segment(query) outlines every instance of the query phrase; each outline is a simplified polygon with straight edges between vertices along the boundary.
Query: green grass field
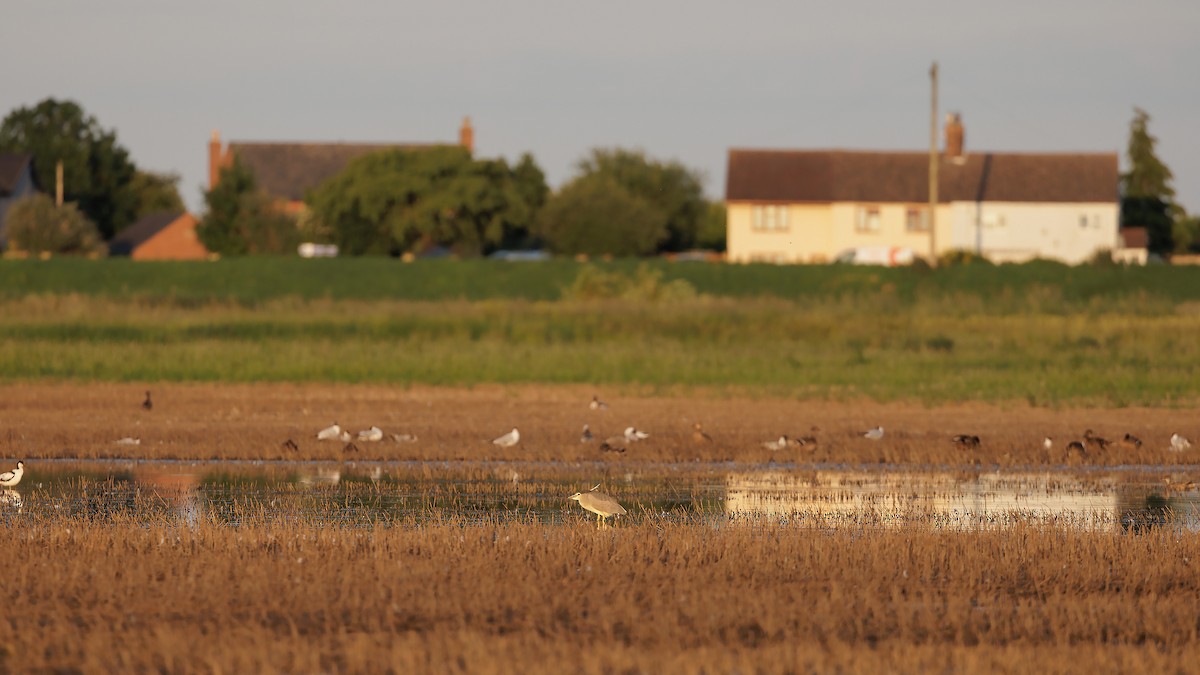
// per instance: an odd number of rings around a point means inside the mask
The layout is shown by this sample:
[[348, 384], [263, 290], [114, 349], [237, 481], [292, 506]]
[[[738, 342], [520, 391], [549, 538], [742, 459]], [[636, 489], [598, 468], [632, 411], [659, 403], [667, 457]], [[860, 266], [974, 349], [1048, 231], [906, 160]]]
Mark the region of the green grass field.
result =
[[545, 263], [442, 261], [406, 264], [384, 259], [345, 260], [245, 259], [205, 263], [135, 263], [128, 261], [3, 261], [0, 266], [0, 372], [7, 381], [40, 378], [127, 381], [311, 381], [446, 384], [561, 382], [670, 388], [707, 387], [811, 398], [1026, 401], [1041, 405], [1191, 405], [1200, 399], [1200, 270], [1181, 268], [1066, 267], [1052, 264], [931, 270], [836, 267], [793, 267], [617, 262], [596, 266], [564, 261]]

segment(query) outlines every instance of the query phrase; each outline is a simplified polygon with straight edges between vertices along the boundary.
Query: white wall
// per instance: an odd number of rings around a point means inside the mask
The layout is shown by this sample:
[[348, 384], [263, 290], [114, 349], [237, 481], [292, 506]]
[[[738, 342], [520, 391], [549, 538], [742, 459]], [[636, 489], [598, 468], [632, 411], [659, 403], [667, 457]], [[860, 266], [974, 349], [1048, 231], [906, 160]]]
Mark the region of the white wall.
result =
[[1020, 262], [1036, 257], [1056, 259], [1072, 265], [1089, 260], [1098, 249], [1113, 250], [1118, 246], [1119, 207], [1116, 202], [1078, 203], [955, 202], [951, 206], [952, 220], [951, 247], [979, 251], [995, 262]]

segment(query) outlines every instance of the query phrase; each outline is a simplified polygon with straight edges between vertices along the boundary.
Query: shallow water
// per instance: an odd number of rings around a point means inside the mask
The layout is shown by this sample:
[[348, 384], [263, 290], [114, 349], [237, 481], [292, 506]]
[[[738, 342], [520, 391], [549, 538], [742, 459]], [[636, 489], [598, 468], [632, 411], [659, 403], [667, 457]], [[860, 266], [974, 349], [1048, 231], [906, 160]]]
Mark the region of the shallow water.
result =
[[781, 522], [824, 528], [861, 527], [974, 529], [1024, 522], [1051, 523], [1069, 527], [1122, 531], [1164, 526], [1187, 531], [1200, 531], [1200, 492], [1181, 477], [1150, 466], [1090, 471], [924, 469], [886, 467], [800, 467], [718, 464], [664, 464], [621, 469], [599, 464], [435, 462], [373, 463], [153, 462], [71, 461], [29, 461], [25, 479], [15, 490], [0, 491], [0, 519], [10, 523], [79, 518], [101, 521], [123, 519], [139, 522], [317, 524], [350, 527], [447, 521], [576, 523], [592, 517], [566, 498], [595, 484], [617, 497], [629, 512], [625, 519], [634, 523], [682, 521], [728, 525]]

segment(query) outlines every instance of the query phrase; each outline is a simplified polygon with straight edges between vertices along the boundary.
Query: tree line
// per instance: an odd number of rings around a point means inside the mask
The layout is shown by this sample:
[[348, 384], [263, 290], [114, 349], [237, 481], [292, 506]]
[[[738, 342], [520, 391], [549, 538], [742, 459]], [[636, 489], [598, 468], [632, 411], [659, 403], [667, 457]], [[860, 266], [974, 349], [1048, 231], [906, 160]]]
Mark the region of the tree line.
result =
[[[232, 165], [223, 169], [217, 185], [204, 194], [206, 209], [196, 233], [209, 250], [224, 255], [291, 254], [302, 240], [336, 244], [347, 255], [405, 255], [443, 249], [468, 258], [501, 249], [543, 248], [560, 255], [641, 256], [699, 248], [724, 249], [725, 229], [724, 205], [705, 199], [701, 174], [677, 162], [649, 158], [643, 151], [618, 148], [595, 149], [577, 163], [575, 175], [556, 191], [550, 190], [540, 167], [528, 153], [511, 166], [505, 159], [477, 159], [461, 147], [445, 146], [417, 150], [387, 149], [355, 159], [337, 175], [308, 192], [305, 212], [298, 217], [285, 214], [272, 197], [261, 190], [253, 173], [235, 157]], [[56, 164], [63, 163], [64, 203], [60, 206], [43, 194], [13, 204], [8, 215], [9, 247], [31, 252], [100, 253], [108, 240], [149, 212], [184, 210], [176, 175], [139, 170], [115, 135], [73, 101], [47, 100], [14, 110], [0, 124], [0, 152], [32, 153], [37, 183], [46, 191], [54, 190]], [[1176, 202], [1170, 169], [1157, 158], [1147, 112], [1135, 108], [1127, 150], [1130, 169], [1121, 175], [1121, 225], [1147, 227], [1150, 252], [1164, 254], [1200, 249], [1200, 221]]]

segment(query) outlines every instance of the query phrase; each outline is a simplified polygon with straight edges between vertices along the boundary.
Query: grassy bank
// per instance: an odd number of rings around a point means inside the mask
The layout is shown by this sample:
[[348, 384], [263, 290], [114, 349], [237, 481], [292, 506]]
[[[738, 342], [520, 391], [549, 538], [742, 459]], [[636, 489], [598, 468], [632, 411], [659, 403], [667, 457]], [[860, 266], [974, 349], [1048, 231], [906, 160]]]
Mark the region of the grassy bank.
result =
[[799, 301], [697, 299], [671, 303], [494, 301], [441, 303], [277, 300], [249, 307], [226, 303], [187, 308], [172, 304], [53, 295], [0, 302], [0, 371], [8, 381], [45, 378], [97, 381], [355, 382], [456, 385], [484, 383], [582, 383], [657, 387], [756, 387], [775, 395], [827, 398], [871, 397], [880, 400], [1022, 400], [1037, 404], [1180, 405], [1199, 400], [1200, 314], [1161, 307], [1162, 313], [1149, 313], [1154, 301], [1118, 300], [1110, 311], [1096, 313], [994, 312], [971, 302], [921, 301], [900, 309], [880, 299]]
[[124, 259], [90, 261], [65, 259], [0, 261], [0, 298], [14, 299], [33, 294], [80, 294], [121, 299], [138, 298], [189, 305], [219, 301], [250, 305], [277, 298], [388, 300], [557, 300], [585, 269], [633, 277], [639, 268], [662, 275], [663, 281], [684, 280], [700, 294], [716, 297], [772, 297], [791, 300], [856, 300], [881, 297], [892, 303], [907, 304], [934, 300], [958, 303], [967, 299], [988, 306], [990, 311], [1020, 311], [1025, 307], [1051, 311], [1096, 310], [1122, 298], [1149, 298], [1170, 304], [1200, 301], [1200, 269], [1181, 267], [1069, 267], [1047, 261], [1023, 265], [955, 267], [941, 270], [839, 266], [732, 265], [629, 260], [588, 263], [560, 260], [532, 263], [509, 263], [485, 260], [400, 262], [384, 258], [305, 260], [294, 258], [245, 258], [206, 262], [136, 262]]
[[1132, 536], [1021, 526], [978, 532], [848, 530], [824, 531], [777, 525], [727, 527], [681, 524], [622, 526], [598, 532], [591, 524], [567, 525], [446, 523], [351, 530], [299, 525], [273, 527], [128, 523], [116, 518], [6, 519], [0, 527], [10, 545], [0, 548], [6, 595], [0, 668], [6, 671], [417, 672], [525, 673], [574, 672], [941, 672], [1094, 671], [1139, 673], [1186, 670], [1200, 651], [1193, 598], [1200, 592], [1193, 561], [1200, 557], [1200, 538], [1159, 531]]

